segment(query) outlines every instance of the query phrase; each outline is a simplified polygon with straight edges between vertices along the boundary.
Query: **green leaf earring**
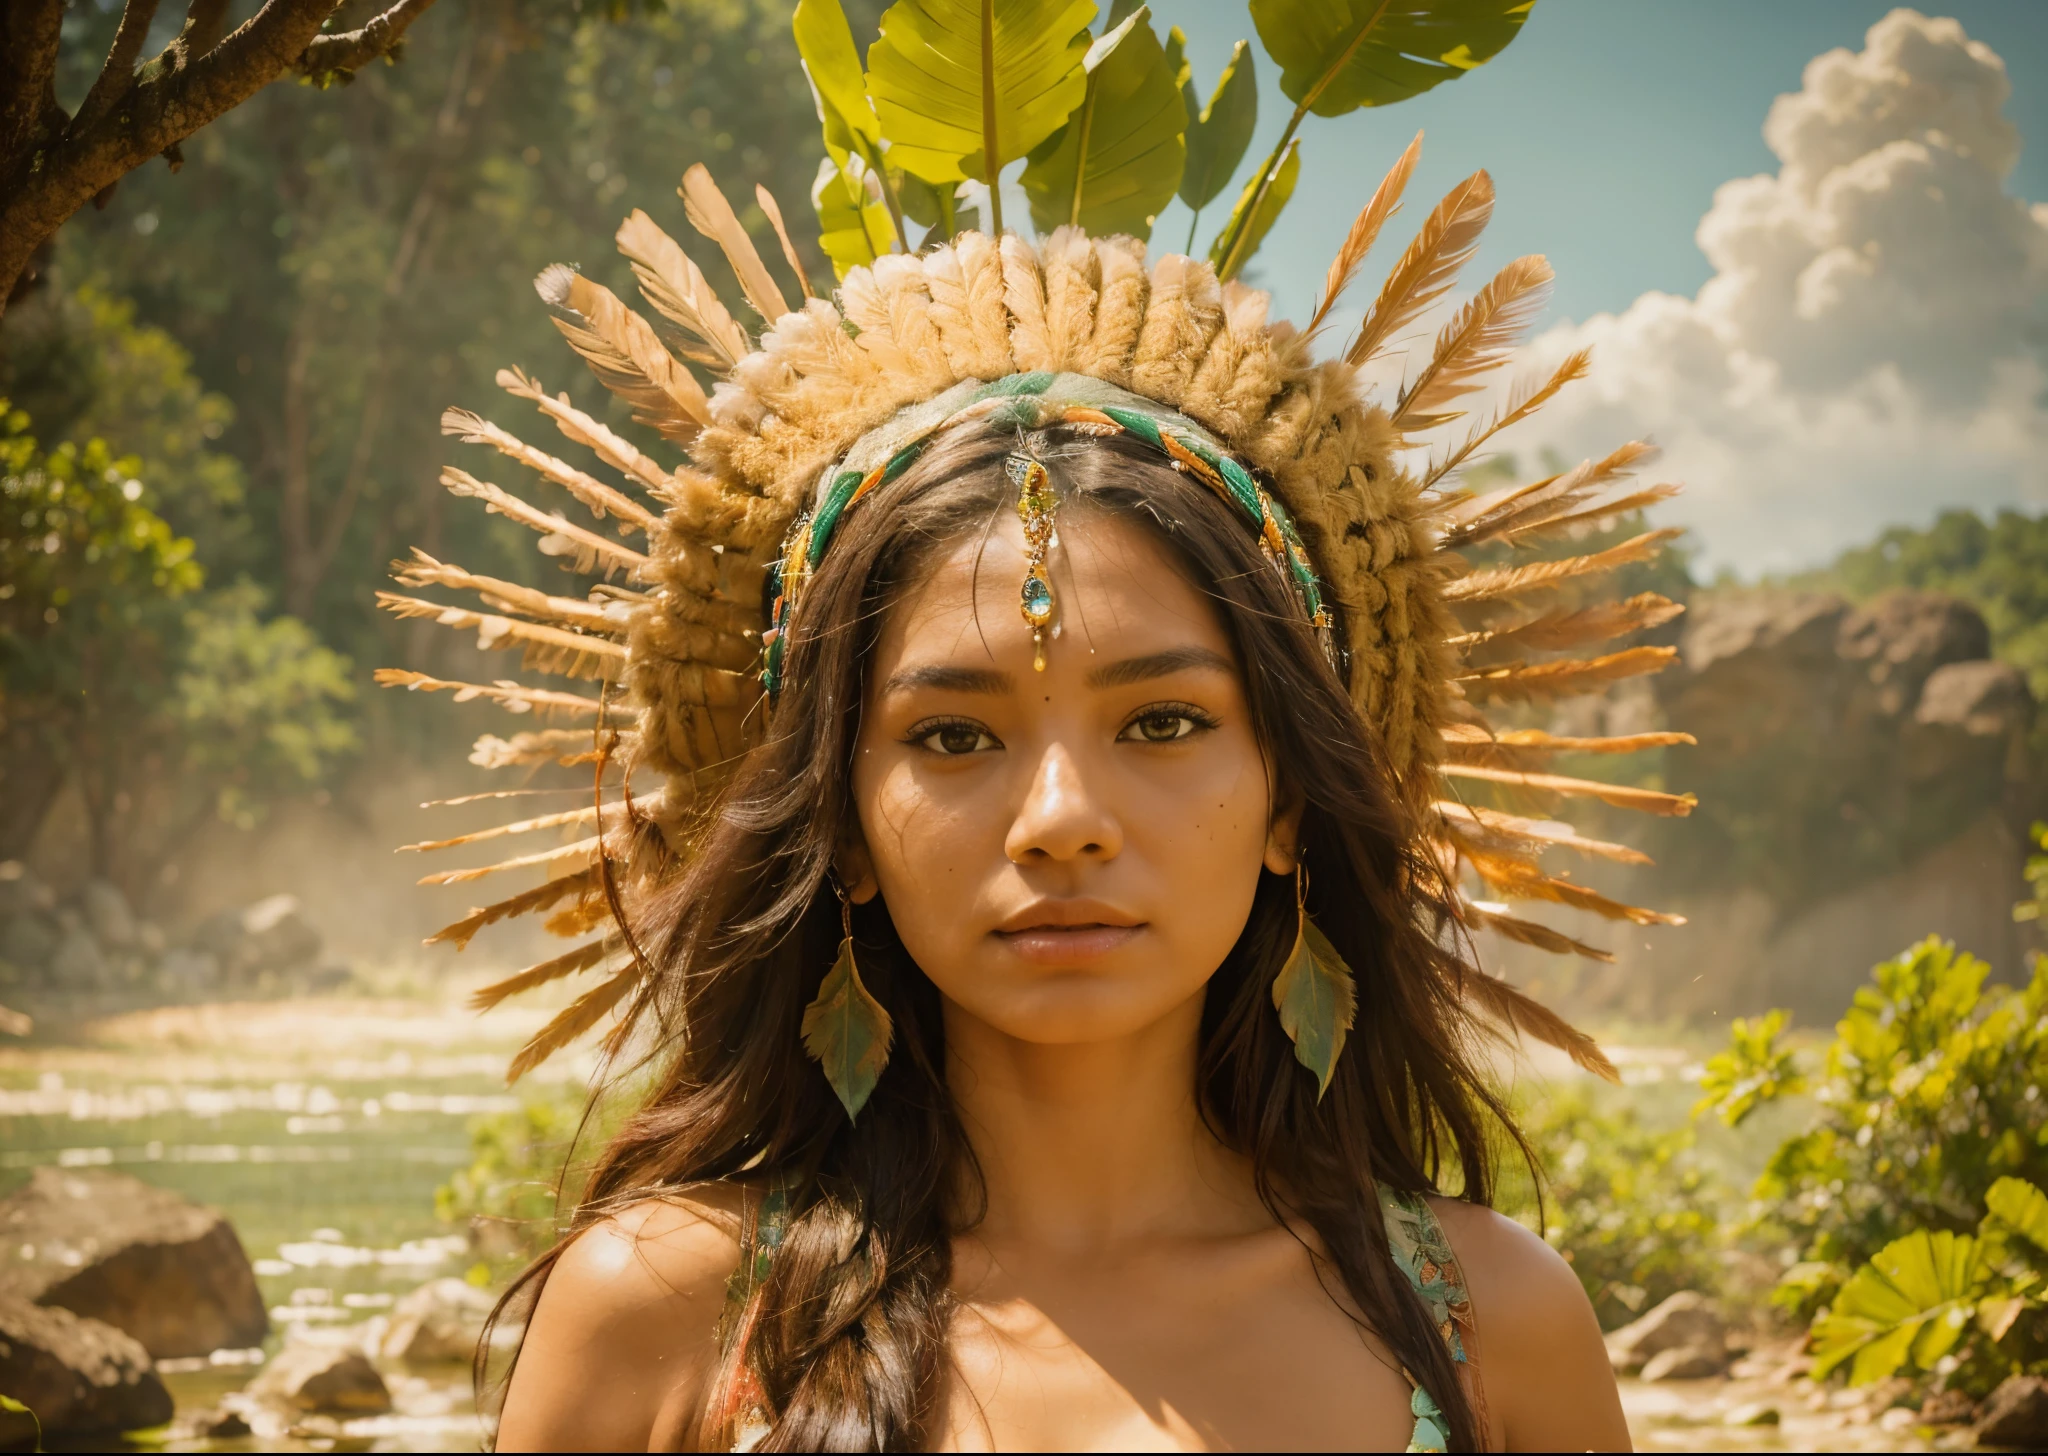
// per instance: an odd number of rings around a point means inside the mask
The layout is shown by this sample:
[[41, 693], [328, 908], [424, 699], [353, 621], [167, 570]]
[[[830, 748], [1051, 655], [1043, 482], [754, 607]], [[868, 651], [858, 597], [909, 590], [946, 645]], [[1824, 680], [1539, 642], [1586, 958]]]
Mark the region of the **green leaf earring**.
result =
[[1318, 1102], [1327, 1090], [1339, 1055], [1356, 1016], [1355, 977], [1339, 952], [1309, 917], [1305, 907], [1307, 875], [1298, 862], [1296, 873], [1298, 928], [1295, 944], [1272, 985], [1272, 998], [1284, 1029], [1294, 1043], [1297, 1060], [1318, 1077]]
[[831, 1087], [853, 1121], [869, 1099], [888, 1060], [893, 1033], [891, 1017], [861, 982], [850, 925], [850, 905], [840, 890], [843, 937], [835, 962], [825, 977], [814, 1000], [807, 1006], [800, 1027], [806, 1053], [820, 1064]]

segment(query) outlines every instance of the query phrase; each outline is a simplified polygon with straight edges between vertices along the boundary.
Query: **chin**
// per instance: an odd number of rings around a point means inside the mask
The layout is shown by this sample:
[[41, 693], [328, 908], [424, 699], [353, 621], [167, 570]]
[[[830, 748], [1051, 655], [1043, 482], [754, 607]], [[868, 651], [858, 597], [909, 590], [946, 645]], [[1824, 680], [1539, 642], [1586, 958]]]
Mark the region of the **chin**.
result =
[[962, 1011], [1001, 1034], [1021, 1042], [1046, 1045], [1069, 1045], [1116, 1039], [1134, 1034], [1166, 1017], [1203, 988], [1176, 986], [1126, 973], [1066, 970], [1006, 974], [994, 987], [984, 980], [972, 997], [950, 997]]

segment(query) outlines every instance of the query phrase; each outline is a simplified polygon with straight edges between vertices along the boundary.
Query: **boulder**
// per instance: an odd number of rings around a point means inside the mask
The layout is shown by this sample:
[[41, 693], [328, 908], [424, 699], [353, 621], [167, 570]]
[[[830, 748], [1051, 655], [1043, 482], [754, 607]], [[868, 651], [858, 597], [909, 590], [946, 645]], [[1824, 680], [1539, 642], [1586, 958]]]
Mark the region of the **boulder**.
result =
[[87, 882], [80, 894], [79, 905], [86, 927], [103, 949], [123, 950], [135, 947], [139, 940], [137, 923], [127, 900], [118, 887], [105, 880], [95, 879]]
[[292, 1343], [270, 1361], [244, 1392], [250, 1400], [295, 1412], [337, 1415], [374, 1415], [392, 1410], [391, 1394], [374, 1366], [359, 1349]]
[[0, 919], [0, 959], [28, 971], [41, 971], [48, 965], [62, 942], [62, 933], [54, 919], [40, 910], [24, 909]]
[[196, 993], [213, 987], [220, 980], [220, 962], [211, 954], [180, 947], [165, 952], [157, 966], [158, 983], [162, 989], [172, 992]]
[[[112, 1432], [160, 1425], [172, 1416], [173, 1401], [141, 1343], [106, 1323], [0, 1295], [0, 1389], [29, 1407], [45, 1432]], [[32, 1434], [31, 1422], [10, 1415], [0, 1427], [0, 1439], [12, 1443]]]
[[100, 985], [108, 978], [108, 964], [99, 944], [82, 924], [74, 924], [63, 929], [58, 946], [48, 962], [48, 975], [51, 981], [66, 989], [90, 989]]
[[47, 914], [54, 910], [56, 903], [55, 893], [18, 860], [0, 861], [0, 920], [19, 914], [34, 912]]
[[220, 1213], [121, 1173], [45, 1167], [35, 1170], [29, 1186], [0, 1202], [0, 1293], [100, 1320], [132, 1336], [156, 1358], [203, 1355], [222, 1347], [246, 1348], [261, 1343], [268, 1330], [268, 1316], [252, 1268], [231, 1225]]
[[2023, 672], [2010, 664], [1990, 659], [1949, 663], [1934, 670], [1924, 682], [1915, 711], [1915, 722], [1927, 726], [1956, 728], [1973, 737], [2004, 739], [2031, 726], [2035, 706]]
[[1726, 1364], [1726, 1322], [1708, 1298], [1692, 1290], [1676, 1293], [1633, 1322], [1609, 1334], [1606, 1339], [1611, 1364], [1618, 1373], [1640, 1373], [1654, 1358], [1672, 1351], [1709, 1352]]
[[381, 1351], [386, 1357], [414, 1363], [470, 1362], [483, 1335], [485, 1322], [495, 1302], [487, 1293], [451, 1276], [426, 1283], [401, 1299], [393, 1308]]
[[1676, 1379], [1703, 1379], [1721, 1375], [1729, 1363], [1725, 1348], [1708, 1345], [1690, 1345], [1664, 1350], [1651, 1357], [1642, 1367], [1640, 1377], [1645, 1383]]
[[1974, 1435], [1978, 1445], [2036, 1450], [2048, 1448], [2048, 1379], [2036, 1376], [2013, 1375], [2002, 1382], [1983, 1403]]
[[322, 939], [306, 918], [296, 897], [284, 894], [272, 896], [239, 909], [221, 911], [202, 922], [192, 936], [191, 949], [213, 956], [229, 980], [248, 980], [267, 972], [284, 973], [310, 965], [320, 954]]

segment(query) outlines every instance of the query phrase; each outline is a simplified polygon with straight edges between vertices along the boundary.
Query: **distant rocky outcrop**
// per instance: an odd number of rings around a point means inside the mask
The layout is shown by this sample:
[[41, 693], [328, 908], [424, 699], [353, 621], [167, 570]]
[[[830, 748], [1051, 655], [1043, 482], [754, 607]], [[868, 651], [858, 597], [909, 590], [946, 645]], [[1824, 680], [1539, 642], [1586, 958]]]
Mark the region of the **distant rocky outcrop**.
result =
[[18, 861], [0, 862], [0, 996], [38, 993], [147, 995], [177, 1000], [261, 992], [275, 988], [314, 989], [346, 980], [347, 969], [322, 964], [323, 941], [294, 896], [280, 894], [210, 915], [185, 936], [173, 939], [157, 926], [137, 916], [119, 888], [104, 880], [89, 880], [70, 896], [61, 896]]
[[0, 1296], [65, 1310], [123, 1331], [155, 1358], [204, 1355], [220, 1348], [260, 1345], [269, 1328], [268, 1317], [253, 1271], [233, 1228], [221, 1214], [122, 1173], [44, 1167], [36, 1170], [28, 1187], [0, 1201]]
[[[1558, 725], [1577, 734], [1672, 728], [1695, 734], [1699, 745], [1664, 751], [1658, 786], [1699, 795], [1691, 817], [1652, 822], [1578, 801], [1546, 807], [1586, 829], [1641, 845], [1658, 861], [1656, 868], [1600, 877], [1631, 900], [1688, 915], [1685, 928], [1644, 930], [1572, 916], [1571, 932], [1617, 953], [1616, 966], [1565, 972], [1576, 1001], [1637, 1014], [1749, 1009], [1779, 1003], [1812, 1018], [1832, 1017], [1872, 964], [1931, 932], [1946, 935], [2007, 969], [2019, 969], [2028, 933], [2012, 924], [2029, 822], [2048, 810], [2034, 736], [2036, 704], [2020, 671], [1990, 657], [1990, 631], [1971, 605], [1943, 594], [1898, 592], [1861, 606], [1825, 593], [1727, 590], [1695, 593], [1678, 639], [1679, 663], [1613, 697], [1566, 704]], [[1492, 960], [1519, 978], [1559, 985], [1559, 967], [1519, 948], [1499, 947]]]
[[26, 1450], [37, 1421], [45, 1433], [111, 1433], [160, 1425], [172, 1417], [173, 1401], [142, 1344], [115, 1327], [68, 1312], [0, 1294], [0, 1390], [30, 1408], [36, 1419], [0, 1412], [0, 1443]]

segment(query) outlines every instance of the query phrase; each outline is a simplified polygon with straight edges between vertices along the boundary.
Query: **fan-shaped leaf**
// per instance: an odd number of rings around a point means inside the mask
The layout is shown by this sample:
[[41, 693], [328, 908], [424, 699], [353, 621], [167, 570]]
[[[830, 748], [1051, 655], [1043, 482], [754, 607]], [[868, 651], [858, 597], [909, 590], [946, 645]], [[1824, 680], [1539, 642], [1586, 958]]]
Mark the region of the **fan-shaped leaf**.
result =
[[1251, 15], [1269, 56], [1281, 67], [1281, 90], [1304, 110], [1323, 116], [1341, 116], [1359, 107], [1386, 105], [1406, 100], [1484, 64], [1514, 40], [1535, 0], [1250, 0]]
[[882, 15], [879, 38], [869, 50], [869, 88], [884, 136], [891, 144], [890, 163], [933, 183], [994, 179], [1006, 163], [1024, 157], [1066, 123], [1086, 95], [1083, 60], [1092, 39], [1087, 29], [1098, 12], [1094, 0], [899, 0]]
[[1045, 233], [1063, 224], [1078, 225], [1097, 236], [1125, 233], [1148, 239], [1157, 213], [1173, 197], [1182, 173], [1186, 119], [1171, 60], [1151, 28], [1149, 6], [1141, 6], [1089, 49], [1084, 64], [1088, 80], [1082, 105], [1065, 126], [1037, 151], [1021, 177], [1036, 228]]
[[1987, 1193], [1987, 1207], [1993, 1217], [2043, 1251], [2048, 1253], [2048, 1195], [2031, 1183], [2019, 1178], [2007, 1176], [1997, 1180]]
[[[1255, 176], [1246, 185], [1228, 223], [1212, 246], [1211, 260], [1221, 278], [1234, 277], [1254, 254], [1290, 198], [1299, 177], [1299, 141], [1291, 143], [1271, 182], [1261, 190], [1261, 178]], [[1256, 205], [1248, 219], [1241, 220], [1256, 198]]]
[[1200, 211], [1221, 194], [1243, 159], [1257, 124], [1257, 92], [1254, 59], [1247, 41], [1238, 41], [1205, 106], [1200, 101], [1190, 81], [1183, 84], [1183, 100], [1188, 119], [1186, 166], [1179, 185], [1180, 199], [1193, 210]]
[[1868, 1384], [1895, 1374], [1908, 1360], [1928, 1370], [1954, 1347], [1973, 1315], [1983, 1287], [1979, 1240], [1947, 1231], [1919, 1230], [1887, 1245], [1844, 1284], [1829, 1312], [1815, 1322], [1812, 1338], [1815, 1379], [1853, 1358], [1851, 1383]]

